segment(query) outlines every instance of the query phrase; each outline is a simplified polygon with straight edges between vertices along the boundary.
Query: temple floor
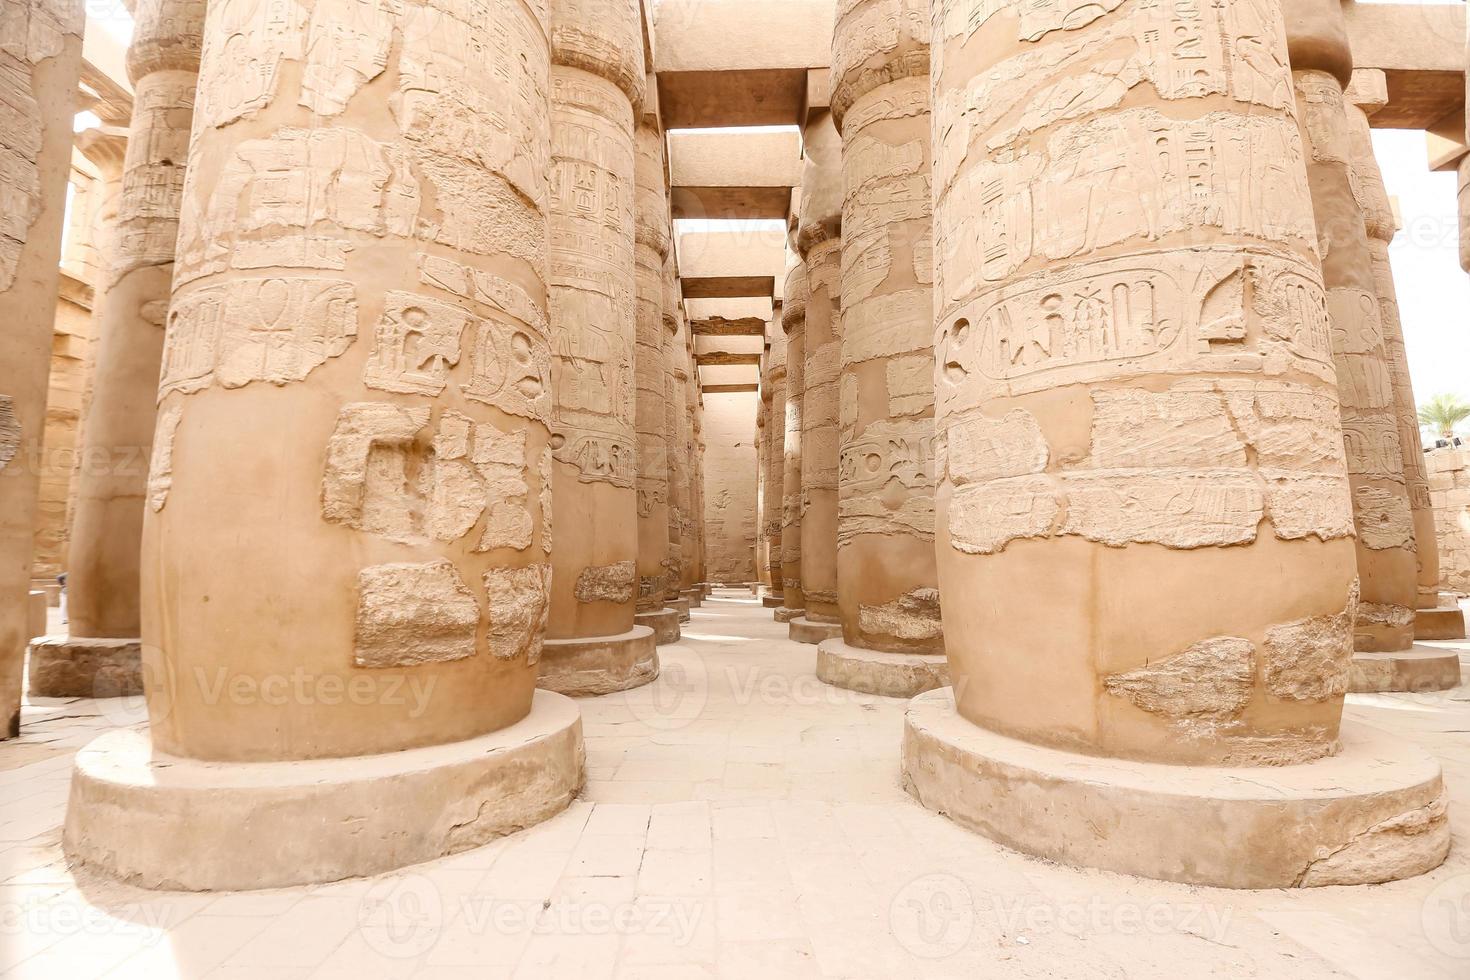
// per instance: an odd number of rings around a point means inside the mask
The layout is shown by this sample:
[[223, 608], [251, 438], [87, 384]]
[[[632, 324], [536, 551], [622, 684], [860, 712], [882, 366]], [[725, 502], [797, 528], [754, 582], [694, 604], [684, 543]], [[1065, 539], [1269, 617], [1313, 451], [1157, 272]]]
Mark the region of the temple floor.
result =
[[23, 737], [0, 745], [0, 974], [17, 977], [276, 978], [691, 978], [1258, 977], [1465, 978], [1470, 966], [1470, 686], [1436, 694], [1349, 696], [1348, 717], [1410, 737], [1441, 758], [1450, 794], [1454, 846], [1446, 864], [1429, 875], [1385, 885], [1254, 892], [1215, 890], [1062, 867], [1009, 851], [918, 806], [899, 787], [898, 757], [904, 702], [828, 688], [812, 675], [816, 647], [797, 645], [748, 592], [721, 590], [694, 612], [681, 643], [659, 648], [664, 672], [654, 684], [625, 694], [582, 700], [588, 781], [582, 798], [549, 822], [475, 850], [377, 878], [252, 893], [161, 893], [69, 873], [59, 846], [72, 753], [96, 734], [118, 723], [142, 723], [136, 706], [82, 699], [28, 705]]

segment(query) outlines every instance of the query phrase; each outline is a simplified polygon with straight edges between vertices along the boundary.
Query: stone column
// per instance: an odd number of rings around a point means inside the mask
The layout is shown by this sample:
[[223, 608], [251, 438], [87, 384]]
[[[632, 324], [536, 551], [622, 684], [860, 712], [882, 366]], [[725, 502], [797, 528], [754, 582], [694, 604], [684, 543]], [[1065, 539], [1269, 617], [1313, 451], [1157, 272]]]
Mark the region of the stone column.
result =
[[554, 498], [567, 519], [553, 549], [552, 605], [539, 685], [565, 694], [596, 695], [643, 685], [657, 677], [657, 655], [652, 628], [634, 623], [638, 586], [638, 556], [636, 414], [635, 158], [634, 117], [641, 114], [646, 84], [638, 0], [552, 0], [551, 294], [553, 333], [553, 383]]
[[806, 268], [796, 253], [793, 243], [788, 244], [787, 267], [783, 296], [782, 329], [786, 338], [786, 389], [782, 487], [781, 577], [784, 603], [773, 611], [776, 622], [789, 622], [804, 615], [805, 603], [802, 587], [802, 419], [805, 370], [805, 324], [808, 300]]
[[1466, 636], [1463, 614], [1455, 600], [1440, 604], [1440, 573], [1439, 548], [1414, 394], [1407, 359], [1403, 331], [1390, 262], [1390, 247], [1398, 227], [1373, 149], [1369, 116], [1388, 103], [1386, 78], [1381, 70], [1354, 70], [1345, 101], [1351, 187], [1365, 223], [1375, 293], [1379, 305], [1393, 397], [1393, 409], [1415, 541], [1417, 561], [1417, 597], [1415, 615], [1415, 639], [1460, 639]]
[[806, 269], [807, 295], [804, 336], [804, 385], [802, 397], [801, 512], [802, 588], [805, 606], [803, 614], [790, 622], [790, 639], [812, 644], [841, 635], [837, 589], [838, 379], [841, 359], [842, 147], [829, 110], [818, 110], [809, 117], [802, 136], [805, 156], [797, 247]]
[[90, 697], [140, 693], [139, 552], [160, 365], [198, 69], [205, 5], [203, 0], [140, 0], [133, 5], [134, 33], [126, 64], [135, 97], [114, 221], [108, 230], [93, 322], [97, 337], [90, 406], [83, 426], [68, 561], [68, 637], [52, 638], [33, 646], [29, 682], [32, 696]]
[[1413, 646], [1419, 575], [1409, 485], [1405, 478], [1402, 410], [1396, 399], [1386, 324], [1365, 215], [1354, 194], [1353, 154], [1344, 88], [1350, 82], [1352, 62], [1341, 5], [1335, 0], [1286, 0], [1285, 12], [1298, 119], [1307, 156], [1307, 175], [1313, 204], [1327, 300], [1356, 533], [1356, 562], [1362, 590], [1355, 628], [1355, 655], [1350, 690], [1439, 690], [1459, 684], [1459, 664], [1454, 652]]
[[771, 588], [762, 601], [765, 608], [779, 608], [784, 602], [782, 566], [783, 530], [782, 526], [787, 368], [787, 339], [781, 324], [781, 311], [778, 307], [772, 322], [766, 326], [771, 339], [766, 358], [766, 374], [762, 381], [762, 393], [769, 401], [763, 469], [766, 497], [763, 531], [768, 544], [766, 559], [767, 565], [761, 572]]
[[862, 0], [842, 7], [834, 36], [832, 113], [842, 137], [843, 219], [839, 501], [837, 548], [839, 603], [843, 635], [821, 643], [816, 676], [829, 683], [878, 695], [909, 697], [947, 684], [933, 535], [933, 254], [930, 192], [929, 31], [927, 0]]
[[681, 311], [682, 329], [686, 344], [687, 374], [683, 390], [684, 410], [682, 430], [685, 440], [684, 462], [688, 484], [689, 506], [683, 517], [683, 543], [681, 597], [693, 608], [700, 606], [703, 593], [700, 584], [703, 580], [703, 524], [701, 416], [702, 409], [699, 388], [699, 375], [687, 318]]
[[689, 606], [683, 594], [687, 545], [685, 539], [691, 505], [688, 472], [688, 446], [685, 390], [690, 374], [687, 346], [687, 322], [684, 316], [677, 270], [671, 259], [665, 274], [665, 328], [668, 333], [669, 372], [666, 378], [666, 427], [669, 443], [670, 518], [669, 523], [669, 557], [666, 605], [679, 611], [681, 623], [690, 621]]
[[635, 365], [637, 394], [635, 410], [637, 437], [638, 595], [634, 624], [653, 629], [657, 644], [677, 642], [680, 637], [678, 612], [665, 606], [666, 562], [668, 557], [669, 485], [667, 437], [665, 433], [666, 333], [663, 323], [664, 267], [670, 252], [670, 222], [666, 184], [665, 141], [652, 95], [656, 83], [649, 77], [644, 89], [649, 95], [639, 119], [636, 137], [635, 209], [635, 258], [637, 311]]
[[[1423, 872], [1443, 861], [1448, 841], [1440, 767], [1428, 754], [1369, 728], [1341, 724], [1357, 601], [1352, 519], [1328, 316], [1280, 7], [1268, 0], [1224, 4], [1048, 6], [986, 0], [933, 0], [936, 334], [936, 544], [952, 687], [918, 695], [907, 710], [904, 784], [922, 803], [1013, 847], [1054, 860], [1197, 884], [1280, 887], [1387, 880]], [[1204, 826], [1251, 828], [1244, 834], [1200, 833]]]
[[8, 0], [0, 20], [0, 190], [0, 354], [0, 739], [16, 737], [20, 729], [21, 681], [30, 629], [28, 612], [39, 475], [57, 297], [66, 188], [70, 167], [84, 19], [80, 0]]
[[766, 362], [769, 354], [762, 353], [760, 375], [760, 388], [753, 445], [756, 453], [755, 536], [753, 558], [756, 577], [750, 584], [752, 594], [761, 595], [770, 587], [767, 560], [769, 553], [769, 543], [765, 533], [765, 512], [764, 508], [766, 452], [767, 448], [767, 418], [770, 408], [770, 395], [768, 386], [764, 383], [768, 370]]
[[340, 0], [262, 7], [249, 0], [209, 2], [162, 363], [141, 553], [143, 663], [151, 726], [105, 735], [79, 754], [63, 843], [71, 859], [151, 888], [246, 889], [367, 875], [474, 846], [549, 817], [569, 803], [582, 782], [581, 724], [573, 701], [534, 688], [551, 596], [551, 354], [547, 292], [550, 27], [535, 7], [513, 1], [371, 6]]

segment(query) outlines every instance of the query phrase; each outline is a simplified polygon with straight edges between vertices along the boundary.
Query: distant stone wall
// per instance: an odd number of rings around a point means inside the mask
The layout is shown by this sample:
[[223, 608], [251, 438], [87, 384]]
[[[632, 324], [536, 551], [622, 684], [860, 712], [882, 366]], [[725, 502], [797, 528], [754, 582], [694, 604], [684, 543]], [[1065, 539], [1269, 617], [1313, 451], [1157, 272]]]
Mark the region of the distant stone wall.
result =
[[756, 529], [756, 479], [757, 459], [754, 443], [759, 395], [753, 392], [735, 393], [706, 393], [704, 397], [703, 432], [706, 444], [704, 464], [705, 482], [706, 561], [708, 579], [715, 582], [740, 583], [755, 581], [754, 549]]
[[1470, 594], [1470, 449], [1442, 449], [1429, 452], [1425, 456], [1429, 478], [1430, 494], [1437, 528], [1442, 590]]

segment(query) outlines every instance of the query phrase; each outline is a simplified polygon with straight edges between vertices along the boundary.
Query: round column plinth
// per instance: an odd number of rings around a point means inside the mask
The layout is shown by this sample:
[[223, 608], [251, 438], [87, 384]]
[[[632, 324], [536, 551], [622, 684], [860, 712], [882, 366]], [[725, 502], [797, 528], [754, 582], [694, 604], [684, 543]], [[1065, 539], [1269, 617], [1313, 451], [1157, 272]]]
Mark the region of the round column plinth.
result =
[[688, 602], [690, 608], [699, 608], [705, 595], [705, 593], [702, 587], [697, 586], [689, 589], [681, 590], [680, 595], [682, 599]]
[[141, 639], [129, 639], [46, 636], [33, 640], [30, 647], [28, 692], [31, 697], [64, 697], [103, 698], [139, 695], [143, 693], [141, 666]]
[[69, 860], [143, 888], [198, 891], [262, 889], [373, 875], [469, 849], [550, 818], [569, 804], [582, 786], [585, 756], [579, 708], [562, 695], [538, 690], [529, 715], [516, 724], [475, 739], [372, 756], [256, 763], [208, 762], [156, 753], [145, 731], [118, 730], [97, 738], [77, 754], [62, 844]]
[[681, 598], [665, 601], [665, 606], [675, 610], [678, 614], [680, 623], [687, 623], [691, 621], [690, 609], [690, 605], [687, 599]]
[[1366, 726], [1343, 723], [1340, 753], [1308, 764], [1244, 768], [1171, 765], [1082, 755], [1005, 737], [965, 720], [955, 712], [952, 687], [916, 696], [906, 711], [902, 764], [903, 787], [923, 805], [1004, 845], [1051, 861], [1191, 884], [1235, 888], [1272, 888], [1374, 883], [1420, 875], [1442, 864], [1451, 839], [1439, 763], [1422, 749]]
[[905, 654], [870, 650], [850, 645], [839, 636], [818, 643], [816, 674], [819, 680], [836, 687], [885, 697], [910, 698], [927, 691], [950, 686], [946, 656]]
[[1450, 606], [1442, 605], [1435, 609], [1416, 609], [1415, 628], [1415, 640], [1456, 640], [1465, 639], [1467, 635], [1463, 610], [1455, 604]]
[[1355, 653], [1351, 662], [1349, 677], [1349, 691], [1353, 693], [1375, 693], [1398, 692], [1420, 693], [1447, 690], [1459, 686], [1461, 673], [1458, 651], [1415, 644], [1410, 650], [1381, 653]]
[[676, 609], [663, 608], [653, 611], [636, 613], [634, 617], [635, 625], [648, 627], [653, 630], [656, 644], [663, 645], [678, 643], [681, 637], [679, 615]]
[[804, 614], [804, 609], [794, 609], [781, 605], [774, 609], [773, 614], [774, 621], [780, 623], [788, 623], [794, 619]]
[[651, 682], [658, 676], [659, 668], [654, 631], [649, 626], [635, 625], [631, 631], [620, 635], [544, 641], [537, 686], [541, 688], [571, 696], [594, 696], [635, 688]]
[[769, 594], [762, 597], [762, 604], [763, 608], [778, 609], [783, 607], [784, 601], [784, 596], [777, 594]]
[[825, 622], [812, 620], [803, 611], [789, 621], [789, 639], [796, 642], [811, 644], [819, 644], [824, 641], [842, 637], [842, 627], [840, 622]]

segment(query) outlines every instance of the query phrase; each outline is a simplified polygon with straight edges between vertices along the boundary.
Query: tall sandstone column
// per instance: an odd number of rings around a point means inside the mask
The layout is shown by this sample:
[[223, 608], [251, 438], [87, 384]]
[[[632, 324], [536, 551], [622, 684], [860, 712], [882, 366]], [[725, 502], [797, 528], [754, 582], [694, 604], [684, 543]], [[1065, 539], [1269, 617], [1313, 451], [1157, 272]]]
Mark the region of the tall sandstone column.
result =
[[1364, 212], [1354, 194], [1353, 152], [1344, 89], [1351, 79], [1352, 62], [1341, 5], [1335, 0], [1285, 0], [1288, 44], [1327, 299], [1356, 534], [1356, 559], [1361, 588], [1355, 631], [1355, 655], [1350, 685], [1353, 691], [1440, 690], [1459, 684], [1459, 664], [1454, 652], [1413, 645], [1418, 589], [1418, 562], [1409, 485], [1406, 480], [1400, 407], [1396, 402], [1387, 331]]
[[[1327, 309], [1280, 7], [1274, 2], [1037, 5], [989, 0], [933, 0], [936, 361], [936, 543], [952, 687], [918, 695], [907, 710], [903, 768], [907, 789], [926, 805], [1011, 846], [1058, 861], [1230, 888], [1384, 881], [1437, 867], [1447, 848], [1440, 767], [1429, 755], [1374, 730], [1341, 724], [1357, 601], [1352, 518]], [[1245, 828], [1241, 833], [1201, 834], [1203, 826]]]
[[658, 674], [656, 643], [651, 628], [635, 624], [638, 548], [635, 348], [637, 331], [635, 268], [635, 117], [641, 114], [646, 81], [638, 0], [552, 0], [551, 181], [551, 289], [553, 344], [553, 395], [554, 497], [565, 520], [552, 551], [554, 574], [548, 641], [541, 666], [541, 686], [566, 694], [595, 695], [647, 684]]
[[637, 310], [635, 363], [636, 389], [638, 557], [638, 596], [634, 623], [652, 628], [658, 644], [677, 642], [680, 636], [678, 612], [664, 606], [668, 554], [669, 486], [667, 437], [665, 432], [666, 332], [663, 324], [664, 268], [671, 246], [669, 210], [666, 186], [665, 142], [653, 97], [655, 82], [650, 77], [644, 87], [648, 96], [636, 129], [635, 220], [635, 265]]
[[581, 785], [581, 726], [574, 702], [534, 687], [551, 596], [551, 353], [547, 287], [550, 27], [536, 8], [510, 0], [387, 5], [366, 10], [350, 0], [319, 0], [312, 5], [209, 2], [162, 363], [141, 557], [143, 656], [150, 729], [106, 734], [78, 755], [63, 843], [72, 859], [145, 886], [209, 890], [268, 887], [374, 873], [459, 850], [540, 821], [565, 807]]
[[1393, 408], [1415, 539], [1417, 563], [1417, 597], [1415, 615], [1415, 639], [1460, 639], [1465, 637], [1464, 615], [1456, 602], [1439, 603], [1440, 574], [1439, 549], [1412, 381], [1409, 372], [1403, 328], [1390, 263], [1390, 248], [1397, 229], [1395, 215], [1373, 149], [1369, 115], [1388, 103], [1387, 80], [1381, 70], [1354, 70], [1344, 105], [1347, 120], [1352, 190], [1364, 218], [1374, 286], [1381, 317], [1393, 394]]
[[795, 251], [794, 241], [788, 244], [787, 269], [783, 295], [782, 328], [786, 338], [787, 365], [782, 487], [782, 551], [781, 555], [783, 604], [772, 612], [776, 622], [789, 622], [804, 615], [805, 602], [802, 586], [802, 420], [805, 373], [805, 324], [808, 301], [807, 270]]
[[859, 0], [841, 7], [834, 40], [832, 113], [843, 140], [843, 219], [839, 501], [837, 536], [838, 589], [843, 636], [822, 642], [817, 657], [817, 676], [831, 684], [876, 694], [907, 697], [947, 684], [934, 545], [933, 267], [930, 145], [928, 0]]
[[790, 622], [790, 639], [812, 644], [841, 635], [838, 601], [837, 533], [839, 436], [838, 399], [842, 328], [841, 286], [842, 246], [842, 145], [829, 110], [813, 111], [803, 131], [804, 166], [797, 248], [806, 269], [807, 293], [804, 336], [804, 386], [802, 394], [801, 507], [801, 577], [805, 611]]
[[667, 409], [666, 422], [670, 447], [669, 463], [670, 481], [670, 560], [666, 604], [679, 612], [682, 623], [690, 621], [689, 604], [683, 594], [685, 577], [693, 572], [685, 568], [692, 543], [687, 540], [692, 504], [688, 465], [689, 427], [686, 394], [691, 372], [688, 350], [688, 323], [683, 311], [682, 292], [676, 264], [671, 263], [665, 274], [666, 310], [665, 328], [668, 332], [670, 372], [667, 378]]
[[762, 383], [762, 396], [769, 398], [763, 463], [765, 494], [763, 533], [768, 544], [766, 552], [766, 566], [762, 571], [763, 580], [769, 584], [769, 592], [762, 598], [765, 608], [778, 608], [785, 602], [781, 568], [783, 541], [782, 525], [787, 372], [787, 345], [785, 333], [781, 326], [781, 308], [778, 303], [772, 322], [767, 325], [767, 334], [771, 338], [766, 358], [766, 371]]
[[97, 341], [90, 405], [83, 429], [68, 564], [68, 636], [34, 645], [30, 671], [30, 691], [36, 696], [87, 697], [140, 693], [139, 555], [161, 358], [199, 63], [205, 7], [203, 0], [141, 0], [133, 6], [135, 28], [126, 63], [135, 98], [115, 219], [109, 232], [95, 318]]
[[681, 581], [681, 596], [692, 607], [699, 607], [702, 598], [703, 562], [702, 427], [702, 405], [699, 387], [699, 374], [688, 320], [681, 310], [682, 327], [686, 345], [687, 376], [683, 390], [685, 412], [682, 429], [685, 440], [684, 462], [686, 470], [689, 505], [683, 517], [683, 559]]
[[21, 684], [29, 627], [29, 599], [39, 473], [46, 408], [67, 183], [70, 167], [84, 16], [80, 0], [8, 0], [0, 16], [0, 210], [0, 420], [0, 739], [19, 736]]
[[[764, 514], [766, 431], [766, 420], [769, 409], [769, 391], [764, 384], [760, 384], [754, 438], [756, 472], [755, 505], [755, 536], [753, 548], [753, 556], [756, 578], [749, 584], [753, 593], [760, 594], [763, 588], [768, 587], [766, 560], [769, 545], [765, 535]], [[758, 381], [763, 382], [767, 373], [765, 365], [766, 356], [763, 351]]]

